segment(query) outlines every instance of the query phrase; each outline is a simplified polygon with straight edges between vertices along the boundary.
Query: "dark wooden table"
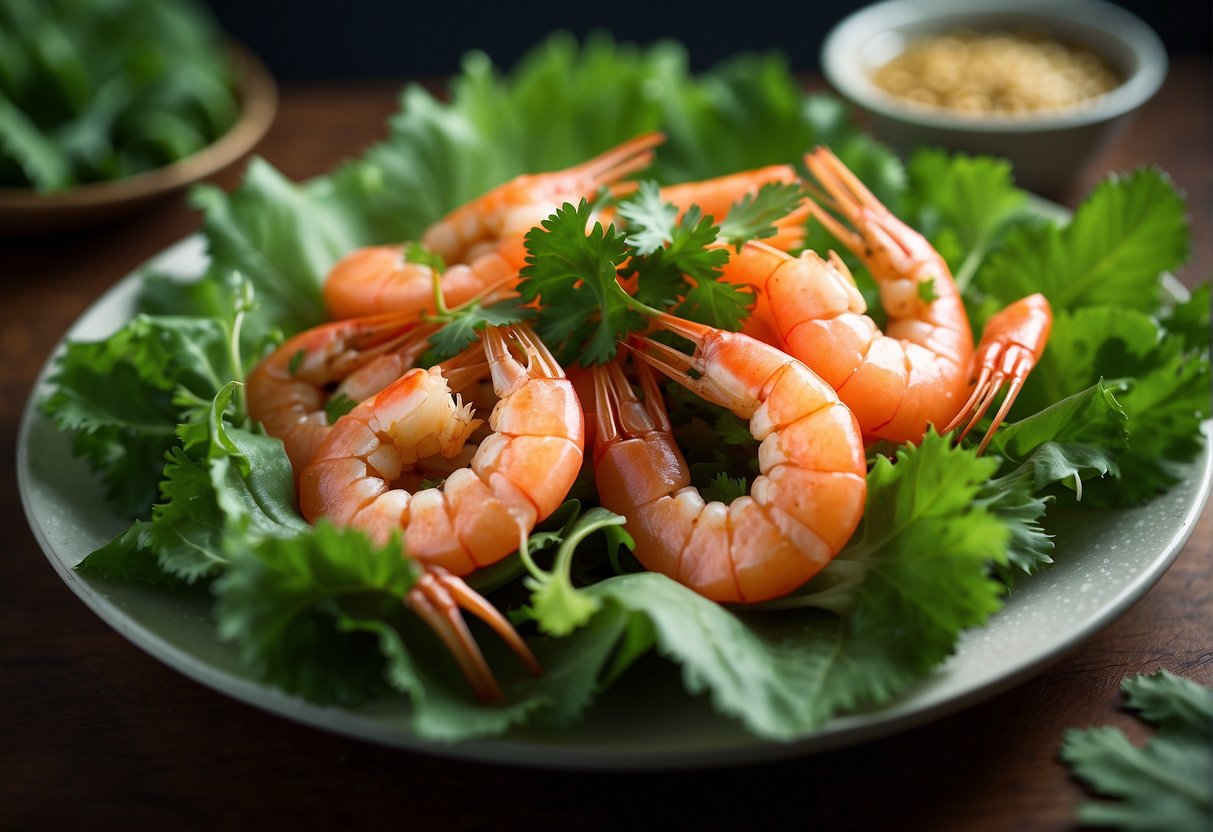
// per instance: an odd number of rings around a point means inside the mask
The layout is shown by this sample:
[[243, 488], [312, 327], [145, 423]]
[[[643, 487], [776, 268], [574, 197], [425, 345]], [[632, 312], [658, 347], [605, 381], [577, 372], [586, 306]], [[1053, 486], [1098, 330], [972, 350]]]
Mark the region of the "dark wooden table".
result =
[[[1161, 667], [1213, 683], [1213, 580], [1210, 568], [1213, 528], [1207, 507], [1189, 545], [1161, 581], [1125, 615], [1050, 669], [1004, 694], [927, 726], [860, 746], [776, 764], [690, 773], [605, 775], [523, 770], [456, 762], [372, 746], [298, 725], [231, 700], [170, 670], [119, 636], [76, 599], [52, 570], [27, 527], [13, 474], [18, 420], [36, 375], [60, 335], [103, 291], [155, 253], [199, 227], [201, 218], [178, 198], [107, 229], [51, 240], [0, 239], [0, 435], [0, 515], [7, 540], [0, 567], [0, 828], [69, 828], [67, 824], [249, 828], [264, 824], [309, 828], [372, 824], [400, 828], [606, 828], [620, 821], [649, 819], [677, 826], [720, 827], [786, 825], [785, 817], [819, 828], [1066, 829], [1084, 792], [1055, 757], [1065, 727], [1133, 724], [1115, 710], [1121, 677]], [[1207, 58], [1177, 59], [1166, 85], [1128, 132], [1063, 200], [1072, 207], [1106, 171], [1159, 162], [1187, 193], [1195, 230], [1194, 256], [1182, 277], [1190, 286], [1213, 275], [1213, 135], [1210, 130], [1210, 65]], [[355, 87], [310, 86], [284, 89], [280, 117], [258, 151], [293, 179], [322, 173], [384, 135], [384, 118], [397, 107], [397, 83]], [[239, 180], [235, 170], [215, 180], [229, 189]]]

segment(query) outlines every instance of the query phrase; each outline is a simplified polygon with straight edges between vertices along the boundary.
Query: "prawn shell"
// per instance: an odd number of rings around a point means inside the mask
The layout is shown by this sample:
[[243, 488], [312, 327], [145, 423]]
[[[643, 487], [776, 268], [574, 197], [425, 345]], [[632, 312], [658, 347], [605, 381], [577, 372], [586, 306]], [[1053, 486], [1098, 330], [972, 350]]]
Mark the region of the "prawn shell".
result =
[[749, 603], [782, 596], [809, 580], [843, 547], [861, 520], [866, 494], [866, 467], [859, 425], [832, 388], [802, 363], [773, 348], [742, 335], [727, 333], [674, 319], [669, 328], [696, 342], [692, 376], [669, 348], [651, 341], [641, 342], [653, 352], [636, 354], [680, 383], [748, 420], [751, 434], [759, 441], [759, 474], [748, 494], [729, 503], [707, 502], [689, 483], [689, 471], [673, 436], [659, 395], [644, 398], [648, 419], [626, 417], [639, 402], [622, 372], [605, 375], [596, 418], [611, 426], [597, 433], [595, 474], [603, 506], [624, 516], [635, 543], [635, 555], [646, 568], [663, 573], [715, 601]]

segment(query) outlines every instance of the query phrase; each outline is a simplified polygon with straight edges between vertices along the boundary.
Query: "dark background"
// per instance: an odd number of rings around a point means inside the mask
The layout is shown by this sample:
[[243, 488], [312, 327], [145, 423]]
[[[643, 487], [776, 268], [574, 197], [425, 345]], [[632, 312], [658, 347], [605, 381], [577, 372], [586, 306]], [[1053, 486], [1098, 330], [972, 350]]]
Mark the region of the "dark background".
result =
[[[664, 38], [678, 39], [687, 46], [693, 70], [703, 70], [735, 52], [775, 50], [783, 51], [796, 71], [816, 71], [821, 43], [829, 28], [865, 3], [854, 0], [824, 0], [820, 2], [775, 3], [764, 0], [700, 0], [694, 3], [663, 4], [649, 0], [616, 0], [606, 3], [499, 3], [489, 7], [437, 0], [424, 3], [395, 0], [302, 0], [287, 4], [240, 0], [206, 0], [224, 30], [259, 54], [279, 80], [339, 80], [452, 74], [458, 70], [460, 57], [469, 49], [481, 49], [504, 69], [550, 32], [561, 29], [582, 37], [594, 30], [608, 30], [616, 40], [644, 44]], [[1157, 31], [1171, 54], [1210, 54], [1213, 41], [1213, 3], [1208, 0], [1122, 0], [1117, 4], [1135, 13]]]

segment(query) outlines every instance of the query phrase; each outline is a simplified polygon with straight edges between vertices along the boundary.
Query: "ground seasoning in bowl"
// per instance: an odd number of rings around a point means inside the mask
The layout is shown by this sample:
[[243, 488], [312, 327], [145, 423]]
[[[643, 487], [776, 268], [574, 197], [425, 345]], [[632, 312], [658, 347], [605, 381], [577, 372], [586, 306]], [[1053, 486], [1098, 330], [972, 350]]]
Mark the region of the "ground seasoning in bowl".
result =
[[1167, 73], [1167, 53], [1160, 39], [1143, 21], [1115, 4], [1101, 0], [885, 0], [859, 9], [834, 26], [823, 41], [821, 66], [828, 83], [854, 106], [872, 132], [906, 159], [921, 146], [1009, 160], [1017, 184], [1044, 196], [1058, 197], [1093, 163], [1158, 89]]
[[912, 40], [902, 52], [873, 72], [872, 83], [891, 94], [923, 106], [947, 109], [959, 114], [1015, 116], [1081, 107], [1117, 87], [1122, 79], [1104, 59], [1088, 48], [1067, 44], [1040, 30], [988, 31], [957, 29], [945, 33], [922, 36]]

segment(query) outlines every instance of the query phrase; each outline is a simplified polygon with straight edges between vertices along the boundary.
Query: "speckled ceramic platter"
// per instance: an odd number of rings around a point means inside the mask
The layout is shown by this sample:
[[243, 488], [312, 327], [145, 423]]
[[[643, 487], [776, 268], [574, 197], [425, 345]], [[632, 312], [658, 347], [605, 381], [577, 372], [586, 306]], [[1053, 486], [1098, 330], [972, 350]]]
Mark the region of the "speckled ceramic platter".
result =
[[[108, 509], [87, 470], [35, 404], [47, 391], [45, 370], [25, 413], [18, 441], [18, 473], [21, 497], [32, 528], [49, 559], [68, 587], [119, 633], [171, 667], [227, 695], [301, 723], [382, 744], [455, 757], [510, 764], [608, 769], [689, 768], [772, 760], [849, 745], [919, 725], [986, 699], [1041, 670], [1112, 622], [1145, 593], [1169, 567], [1192, 532], [1208, 494], [1213, 463], [1208, 446], [1177, 487], [1144, 506], [1125, 511], [1054, 513], [1057, 564], [1033, 577], [1019, 581], [1004, 608], [983, 627], [965, 634], [954, 657], [889, 708], [834, 719], [814, 733], [788, 743], [771, 743], [748, 734], [738, 723], [714, 714], [704, 699], [690, 699], [679, 687], [676, 674], [657, 671], [642, 680], [625, 680], [601, 699], [583, 722], [566, 731], [520, 729], [496, 740], [444, 745], [423, 741], [405, 727], [406, 701], [391, 698], [357, 709], [322, 708], [259, 683], [240, 664], [233, 648], [217, 641], [205, 593], [180, 594], [78, 574], [73, 567], [128, 525]], [[68, 331], [67, 338], [86, 341], [105, 337], [130, 317], [139, 279], [131, 275], [103, 297]], [[159, 271], [190, 277], [204, 271], [205, 255], [202, 240], [192, 236], [148, 264]]]

